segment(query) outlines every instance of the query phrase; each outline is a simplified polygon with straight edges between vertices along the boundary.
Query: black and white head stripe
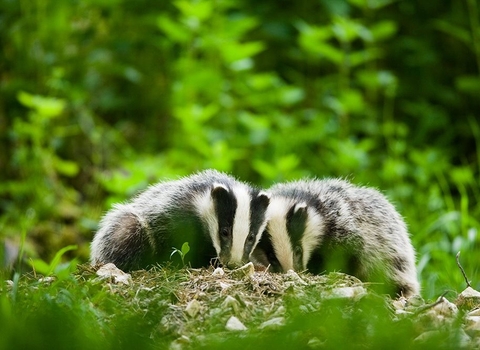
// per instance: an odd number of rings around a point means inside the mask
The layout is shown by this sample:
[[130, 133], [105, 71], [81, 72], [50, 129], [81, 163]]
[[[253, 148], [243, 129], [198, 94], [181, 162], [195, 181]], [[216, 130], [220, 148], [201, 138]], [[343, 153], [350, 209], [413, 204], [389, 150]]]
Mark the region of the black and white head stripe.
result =
[[[267, 244], [271, 244], [271, 248], [266, 249], [275, 253], [275, 257], [282, 271], [295, 270], [305, 270], [313, 250], [319, 245], [321, 240], [320, 233], [323, 222], [322, 217], [314, 210], [312, 205], [306, 204], [313, 202], [312, 196], [308, 193], [300, 191], [296, 191], [291, 193], [273, 194], [267, 212], [267, 226], [264, 234], [271, 236], [265, 240], [272, 243], [266, 243], [262, 241], [261, 245], [265, 248]], [[274, 257], [270, 253], [270, 258]]]
[[261, 233], [265, 230], [267, 223], [266, 214], [267, 216], [267, 210], [270, 200], [270, 196], [265, 192], [254, 189], [252, 193], [252, 198], [250, 204], [250, 215], [249, 220], [250, 224], [249, 233], [246, 239], [244, 244], [242, 261], [246, 262], [250, 260], [250, 256], [253, 250], [258, 243], [261, 237]]
[[415, 253], [411, 244], [405, 223], [393, 206], [378, 190], [355, 186], [346, 181], [338, 179], [326, 180], [304, 180], [275, 185], [268, 190], [271, 197], [267, 213], [268, 220], [267, 227], [253, 255], [254, 261], [266, 266], [270, 264], [274, 270], [309, 270], [313, 272], [340, 271], [352, 274], [366, 281], [371, 281], [384, 286], [386, 291], [394, 295], [400, 293], [407, 296], [420, 292], [415, 269]]
[[239, 265], [248, 261], [250, 253], [258, 242], [260, 234], [266, 226], [266, 211], [269, 201], [269, 196], [264, 192], [260, 192], [242, 183], [233, 182], [228, 184], [214, 183], [210, 192], [210, 196], [201, 196], [197, 198], [198, 201], [196, 206], [199, 211], [199, 215], [205, 220], [212, 243], [215, 248], [222, 263], [229, 265]]
[[96, 264], [110, 262], [129, 268], [144, 267], [145, 262], [153, 263], [168, 260], [172, 245], [177, 248], [189, 241], [191, 248], [188, 258], [193, 267], [207, 266], [211, 258], [218, 257], [223, 264], [232, 265], [239, 265], [247, 261], [252, 250], [258, 242], [260, 233], [264, 230], [266, 223], [266, 211], [269, 201], [268, 195], [226, 174], [213, 170], [208, 170], [176, 180], [161, 182], [150, 187], [127, 203], [116, 206], [105, 215], [91, 245], [91, 261]]

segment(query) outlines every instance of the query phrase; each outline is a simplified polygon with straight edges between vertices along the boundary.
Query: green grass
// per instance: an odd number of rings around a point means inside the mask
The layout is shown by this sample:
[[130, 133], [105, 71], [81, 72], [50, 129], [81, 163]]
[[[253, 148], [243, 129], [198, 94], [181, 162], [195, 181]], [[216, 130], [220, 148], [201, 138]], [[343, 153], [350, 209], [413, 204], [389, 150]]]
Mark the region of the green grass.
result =
[[[434, 326], [428, 312], [431, 308], [420, 302], [407, 307], [408, 314], [396, 316], [391, 299], [369, 292], [353, 298], [334, 298], [335, 291], [342, 287], [355, 287], [361, 291], [365, 288], [357, 279], [334, 272], [325, 276], [277, 274], [258, 272], [249, 275], [225, 269], [225, 275], [214, 275], [212, 270], [172, 269], [167, 266], [133, 273], [129, 285], [112, 283], [98, 278], [90, 266], [79, 265], [75, 273], [52, 279], [45, 279], [33, 274], [19, 275], [12, 281], [3, 281], [0, 296], [0, 349], [161, 349], [165, 348], [198, 349], [244, 349], [263, 348], [300, 349], [349, 348], [353, 349], [390, 348], [396, 349], [433, 347], [442, 349], [457, 348], [461, 343], [463, 311], [442, 326]], [[246, 327], [246, 331], [230, 331], [224, 327], [231, 316], [237, 317]], [[440, 332], [424, 343], [415, 340], [422, 332], [439, 328]], [[263, 323], [273, 319], [280, 320], [280, 325], [268, 327]], [[193, 300], [197, 307], [190, 310], [189, 305]]]

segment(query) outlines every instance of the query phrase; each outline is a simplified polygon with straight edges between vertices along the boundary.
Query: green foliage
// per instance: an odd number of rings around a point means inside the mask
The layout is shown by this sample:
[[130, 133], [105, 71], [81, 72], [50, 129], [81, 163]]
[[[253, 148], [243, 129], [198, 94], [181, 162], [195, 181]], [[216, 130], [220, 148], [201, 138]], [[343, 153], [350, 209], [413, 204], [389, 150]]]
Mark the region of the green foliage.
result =
[[176, 254], [180, 256], [182, 262], [182, 266], [185, 266], [185, 260], [184, 262], [185, 257], [190, 250], [190, 246], [189, 246], [188, 242], [184, 242], [180, 250], [174, 247], [172, 247], [172, 253], [170, 254], [170, 258]]
[[[289, 349], [295, 348], [352, 349], [383, 349], [387, 345], [393, 349], [417, 349], [434, 348], [443, 349], [466, 348], [465, 334], [462, 330], [462, 315], [440, 325], [427, 316], [429, 308], [418, 308], [418, 314], [394, 315], [390, 299], [372, 293], [355, 298], [325, 298], [336, 287], [345, 286], [346, 280], [336, 274], [322, 276], [323, 280], [316, 283], [304, 274], [300, 277], [309, 283], [298, 284], [284, 275], [278, 280], [276, 274], [230, 279], [228, 269], [224, 277], [211, 275], [213, 271], [161, 268], [133, 273], [129, 285], [111, 283], [107, 280], [100, 280], [89, 267], [79, 265], [77, 271], [68, 278], [38, 279], [29, 275], [17, 276], [8, 286], [3, 280], [0, 292], [0, 349], [126, 349], [160, 349], [181, 346], [185, 349], [226, 349], [264, 348]], [[242, 320], [249, 329], [239, 332], [225, 330], [225, 323], [233, 315]], [[264, 322], [280, 316], [283, 320], [279, 326], [263, 328]], [[431, 329], [438, 330], [422, 341], [415, 338]], [[188, 304], [193, 301], [200, 307], [196, 312], [187, 312]]]
[[351, 0], [281, 3], [273, 1], [189, 0], [146, 2], [41, 0], [33, 2], [0, 1], [0, 149], [0, 235], [21, 249], [21, 257], [51, 261], [63, 246], [77, 245], [79, 250], [66, 252], [62, 260], [87, 259], [89, 242], [103, 212], [159, 179], [175, 177], [210, 167], [233, 173], [240, 178], [262, 186], [304, 176], [341, 176], [385, 191], [407, 221], [418, 256], [418, 269], [425, 296], [432, 297], [464, 282], [455, 265], [455, 254], [461, 249], [463, 265], [474, 286], [480, 288], [480, 271], [478, 266], [480, 201], [480, 125], [478, 121], [480, 68], [480, 31], [478, 5], [474, 0], [454, 2], [408, 2], [385, 0]]
[[56, 276], [60, 278], [68, 276], [71, 273], [76, 269], [76, 263], [77, 263], [75, 259], [65, 264], [61, 264], [61, 259], [64, 254], [69, 251], [76, 250], [77, 246], [72, 245], [63, 248], [58, 251], [50, 263], [48, 263], [40, 259], [34, 259], [29, 262], [35, 272], [42, 274], [45, 276], [51, 276], [54, 272]]

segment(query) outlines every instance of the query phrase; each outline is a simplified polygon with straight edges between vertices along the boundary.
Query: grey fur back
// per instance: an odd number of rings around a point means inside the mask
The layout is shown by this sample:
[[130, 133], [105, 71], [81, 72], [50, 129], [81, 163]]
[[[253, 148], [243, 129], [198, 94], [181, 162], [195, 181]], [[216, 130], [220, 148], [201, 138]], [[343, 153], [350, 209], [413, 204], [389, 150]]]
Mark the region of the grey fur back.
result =
[[[252, 229], [249, 225], [250, 215], [244, 212], [249, 209], [246, 202], [259, 197], [261, 199], [253, 202], [259, 205], [259, 215], [263, 215], [263, 220], [259, 219], [257, 230], [263, 229], [265, 222], [265, 211], [268, 204], [257, 190], [225, 174], [212, 170], [207, 170], [178, 180], [161, 182], [150, 187], [127, 203], [115, 205], [103, 218], [91, 245], [91, 264], [115, 263], [120, 269], [129, 270], [143, 268], [158, 262], [168, 261], [173, 247], [180, 248], [184, 242], [189, 242], [191, 249], [186, 261], [195, 267], [208, 266], [210, 259], [219, 256], [227, 263], [231, 260], [231, 249], [239, 249], [233, 239], [245, 239]], [[242, 214], [244, 223], [237, 224], [234, 216]], [[219, 233], [220, 226], [229, 228], [229, 232], [224, 232], [224, 237]], [[240, 233], [242, 237], [231, 237]], [[259, 240], [255, 237], [254, 244]], [[222, 218], [217, 214], [222, 212]], [[244, 208], [239, 207], [243, 203]]]
[[355, 275], [365, 281], [381, 283], [386, 287], [386, 291], [392, 294], [402, 293], [407, 296], [419, 293], [419, 284], [416, 276], [415, 255], [405, 223], [392, 204], [376, 189], [355, 186], [346, 181], [337, 179], [305, 180], [275, 185], [270, 188], [271, 199], [268, 211], [267, 241], [275, 247], [267, 259], [264, 250], [271, 249], [261, 241], [253, 255], [261, 261], [277, 259], [283, 270], [290, 268], [298, 270], [308, 269], [315, 273], [338, 270]]

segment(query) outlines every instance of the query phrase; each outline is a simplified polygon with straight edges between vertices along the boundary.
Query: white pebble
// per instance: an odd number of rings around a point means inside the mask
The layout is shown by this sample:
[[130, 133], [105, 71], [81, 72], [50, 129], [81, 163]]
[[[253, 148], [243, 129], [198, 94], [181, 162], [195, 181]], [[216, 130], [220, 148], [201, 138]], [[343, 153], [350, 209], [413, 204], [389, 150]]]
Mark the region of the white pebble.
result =
[[231, 296], [227, 296], [223, 302], [222, 303], [222, 307], [225, 308], [230, 308], [230, 306], [233, 310], [235, 312], [239, 310], [240, 304], [238, 300]]
[[120, 283], [128, 285], [129, 284], [131, 279], [131, 275], [127, 273], [126, 273], [119, 269], [112, 263], [107, 263], [98, 269], [96, 273], [100, 278], [106, 279], [110, 279], [111, 282], [116, 283]]
[[235, 316], [231, 316], [228, 320], [226, 324], [226, 329], [232, 331], [242, 331], [247, 330], [247, 329], [243, 323], [237, 318]]
[[285, 325], [285, 318], [283, 317], [276, 317], [262, 323], [259, 327], [261, 329], [266, 329], [264, 328], [271, 329], [277, 329]]
[[326, 296], [327, 299], [357, 299], [363, 296], [367, 293], [364, 287], [360, 286], [355, 286], [357, 287], [344, 287], [336, 288], [331, 291]]
[[195, 299], [194, 299], [189, 302], [188, 303], [185, 309], [185, 311], [190, 317], [194, 317], [197, 315], [201, 308], [201, 304]]
[[217, 276], [223, 276], [225, 274], [224, 270], [220, 267], [216, 268], [213, 272], [212, 275]]

